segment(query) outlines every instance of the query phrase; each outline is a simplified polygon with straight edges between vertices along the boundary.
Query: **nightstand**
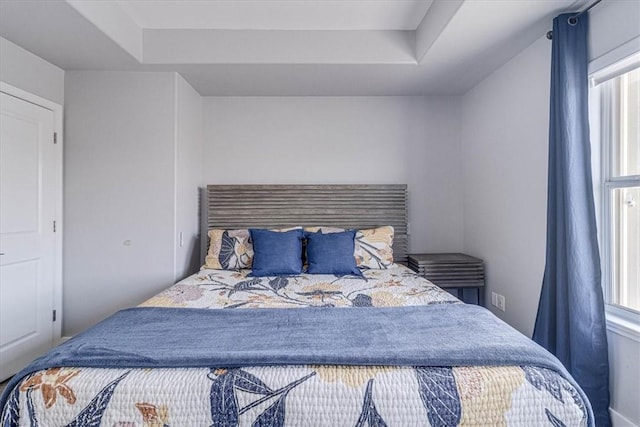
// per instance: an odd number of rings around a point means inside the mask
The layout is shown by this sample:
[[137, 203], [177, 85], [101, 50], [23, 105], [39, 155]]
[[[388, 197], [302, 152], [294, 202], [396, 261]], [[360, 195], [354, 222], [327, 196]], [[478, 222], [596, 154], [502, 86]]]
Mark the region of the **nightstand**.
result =
[[484, 294], [483, 290], [485, 277], [483, 260], [461, 253], [428, 253], [423, 254], [408, 254], [408, 266], [414, 271], [428, 280], [453, 294], [465, 302], [469, 302], [469, 298], [465, 298], [465, 289], [475, 289], [476, 296], [475, 303], [484, 307]]

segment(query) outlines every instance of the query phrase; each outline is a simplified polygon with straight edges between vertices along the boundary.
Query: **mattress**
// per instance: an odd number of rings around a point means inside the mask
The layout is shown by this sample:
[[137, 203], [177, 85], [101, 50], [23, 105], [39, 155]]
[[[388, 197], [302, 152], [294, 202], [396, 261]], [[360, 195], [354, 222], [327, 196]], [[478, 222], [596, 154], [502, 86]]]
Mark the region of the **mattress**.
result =
[[[206, 368], [105, 369], [76, 367], [48, 369], [29, 375], [11, 394], [3, 415], [3, 425], [199, 426], [220, 425], [323, 426], [439, 426], [466, 425], [484, 426], [587, 425], [586, 404], [571, 383], [554, 371], [534, 366], [409, 367], [405, 366], [329, 366], [300, 365], [229, 368], [220, 365]], [[293, 308], [327, 306], [335, 308], [419, 306], [437, 304], [462, 304], [455, 298], [401, 265], [391, 269], [364, 271], [364, 278], [323, 275], [253, 278], [248, 276], [249, 271], [221, 271], [204, 269], [144, 302], [141, 306], [225, 309]]]

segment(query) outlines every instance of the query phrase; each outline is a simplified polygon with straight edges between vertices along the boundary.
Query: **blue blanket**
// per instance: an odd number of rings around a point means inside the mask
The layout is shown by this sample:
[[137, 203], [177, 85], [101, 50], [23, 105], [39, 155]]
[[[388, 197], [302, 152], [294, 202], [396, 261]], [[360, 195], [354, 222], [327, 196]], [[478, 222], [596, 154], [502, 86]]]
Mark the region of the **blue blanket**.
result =
[[224, 310], [149, 307], [128, 309], [119, 312], [40, 357], [13, 378], [0, 399], [0, 408], [4, 408], [9, 392], [23, 378], [33, 372], [53, 367], [140, 368], [181, 367], [230, 367], [298, 364], [428, 366], [528, 365], [547, 368], [559, 372], [579, 390], [588, 409], [590, 426], [593, 419], [586, 397], [558, 360], [544, 349], [497, 318], [487, 310], [477, 306], [461, 304], [384, 308], [359, 307], [347, 308], [258, 309]]

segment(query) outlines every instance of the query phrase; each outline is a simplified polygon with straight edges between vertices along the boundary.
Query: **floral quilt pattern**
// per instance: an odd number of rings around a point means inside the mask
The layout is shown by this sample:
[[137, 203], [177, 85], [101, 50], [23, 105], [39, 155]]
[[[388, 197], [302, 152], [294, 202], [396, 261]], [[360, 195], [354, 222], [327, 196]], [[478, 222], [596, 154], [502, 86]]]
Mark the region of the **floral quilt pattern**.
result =
[[[530, 366], [432, 367], [324, 366], [267, 366], [263, 367], [224, 368], [135, 369], [53, 368], [32, 374], [13, 390], [2, 414], [2, 426], [111, 426], [115, 427], [222, 426], [477, 426], [583, 426], [587, 424], [586, 408], [576, 389], [560, 375], [547, 369]], [[363, 278], [316, 275], [253, 278], [245, 271], [202, 270], [143, 303], [148, 306], [193, 307], [220, 309], [315, 307], [392, 306], [460, 303], [457, 299], [403, 267], [384, 270], [368, 270]]]
[[325, 306], [336, 307], [370, 306], [379, 307], [459, 303], [459, 300], [435, 285], [423, 279], [407, 268], [399, 267], [383, 270], [363, 270], [364, 277], [304, 274], [293, 276], [251, 277], [250, 270], [233, 271], [204, 269], [144, 302], [141, 306], [187, 307], [194, 308], [292, 308]]

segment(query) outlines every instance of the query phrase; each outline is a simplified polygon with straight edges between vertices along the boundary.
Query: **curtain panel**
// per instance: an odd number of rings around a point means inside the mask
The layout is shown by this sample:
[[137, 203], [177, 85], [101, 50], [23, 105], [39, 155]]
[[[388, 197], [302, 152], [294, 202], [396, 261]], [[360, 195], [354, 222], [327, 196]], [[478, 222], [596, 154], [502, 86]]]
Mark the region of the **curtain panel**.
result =
[[533, 339], [557, 356], [574, 377], [590, 399], [593, 409], [597, 426], [610, 426], [609, 405], [609, 374], [607, 340], [593, 191], [588, 116], [588, 63], [587, 48], [588, 14], [584, 13], [574, 19], [575, 13], [558, 15], [553, 21], [548, 180], [546, 264]]

